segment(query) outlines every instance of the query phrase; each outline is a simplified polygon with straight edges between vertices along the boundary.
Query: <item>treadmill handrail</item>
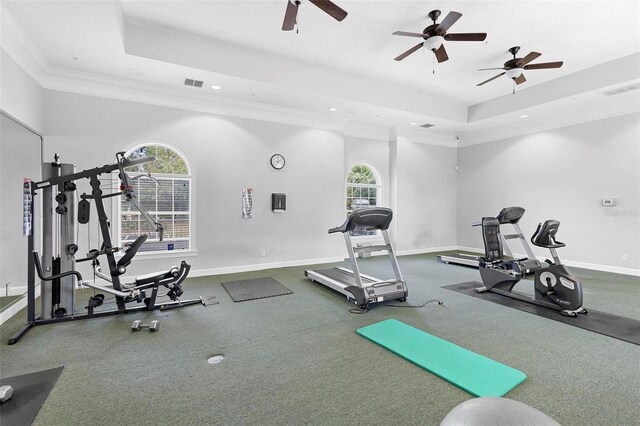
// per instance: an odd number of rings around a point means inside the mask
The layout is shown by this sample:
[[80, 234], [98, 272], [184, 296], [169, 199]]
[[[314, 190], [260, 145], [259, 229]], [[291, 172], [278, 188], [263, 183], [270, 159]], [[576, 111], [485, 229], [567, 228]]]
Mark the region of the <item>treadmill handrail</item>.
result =
[[338, 227], [335, 227], [328, 230], [328, 234], [339, 232], [344, 233], [353, 231], [357, 229], [374, 230], [387, 230], [392, 220], [393, 214], [392, 210], [384, 207], [370, 207], [368, 208], [360, 208], [355, 210], [346, 218], [344, 223]]

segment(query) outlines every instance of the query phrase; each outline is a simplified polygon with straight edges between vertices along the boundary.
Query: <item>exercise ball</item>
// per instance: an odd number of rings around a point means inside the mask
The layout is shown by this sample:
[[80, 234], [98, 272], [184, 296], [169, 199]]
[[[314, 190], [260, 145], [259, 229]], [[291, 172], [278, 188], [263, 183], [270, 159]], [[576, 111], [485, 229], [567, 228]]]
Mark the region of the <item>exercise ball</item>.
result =
[[482, 397], [469, 400], [460, 404], [450, 411], [439, 426], [560, 426], [560, 424], [550, 417], [540, 411], [521, 402], [504, 398], [490, 397]]

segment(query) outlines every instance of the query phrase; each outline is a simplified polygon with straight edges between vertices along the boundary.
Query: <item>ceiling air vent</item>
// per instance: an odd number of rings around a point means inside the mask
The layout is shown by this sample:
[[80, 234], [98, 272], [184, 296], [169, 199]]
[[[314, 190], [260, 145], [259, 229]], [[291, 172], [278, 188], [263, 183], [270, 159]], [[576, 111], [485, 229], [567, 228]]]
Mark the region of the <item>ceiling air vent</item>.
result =
[[608, 96], [612, 96], [624, 93], [631, 91], [640, 89], [640, 83], [636, 83], [629, 85], [620, 87], [606, 91], [602, 92], [599, 92], [603, 95]]
[[184, 81], [184, 85], [188, 86], [201, 88], [203, 85], [203, 81], [191, 79], [185, 79]]
[[421, 125], [418, 127], [425, 128], [429, 128], [435, 126], [432, 124], [427, 123], [422, 125]]

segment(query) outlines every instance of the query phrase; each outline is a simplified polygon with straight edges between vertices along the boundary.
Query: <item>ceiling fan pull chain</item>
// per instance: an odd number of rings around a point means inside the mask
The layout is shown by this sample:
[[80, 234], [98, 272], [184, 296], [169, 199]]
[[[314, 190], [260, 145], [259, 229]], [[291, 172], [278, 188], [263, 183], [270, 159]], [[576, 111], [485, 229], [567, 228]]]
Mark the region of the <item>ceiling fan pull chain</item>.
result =
[[516, 84], [514, 79], [513, 81], [512, 79], [513, 89], [512, 94], [515, 95]]
[[432, 74], [435, 74], [435, 59], [436, 61], [435, 55], [432, 55]]

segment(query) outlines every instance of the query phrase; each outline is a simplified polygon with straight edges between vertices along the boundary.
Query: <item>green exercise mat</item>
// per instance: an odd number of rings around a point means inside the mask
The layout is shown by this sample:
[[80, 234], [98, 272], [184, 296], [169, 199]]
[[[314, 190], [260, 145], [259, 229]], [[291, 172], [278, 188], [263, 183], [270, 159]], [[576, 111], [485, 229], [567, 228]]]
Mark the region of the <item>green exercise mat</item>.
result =
[[475, 396], [480, 397], [501, 397], [522, 382], [527, 376], [520, 371], [425, 332], [394, 319], [389, 319], [355, 330], [358, 334], [457, 386]]

